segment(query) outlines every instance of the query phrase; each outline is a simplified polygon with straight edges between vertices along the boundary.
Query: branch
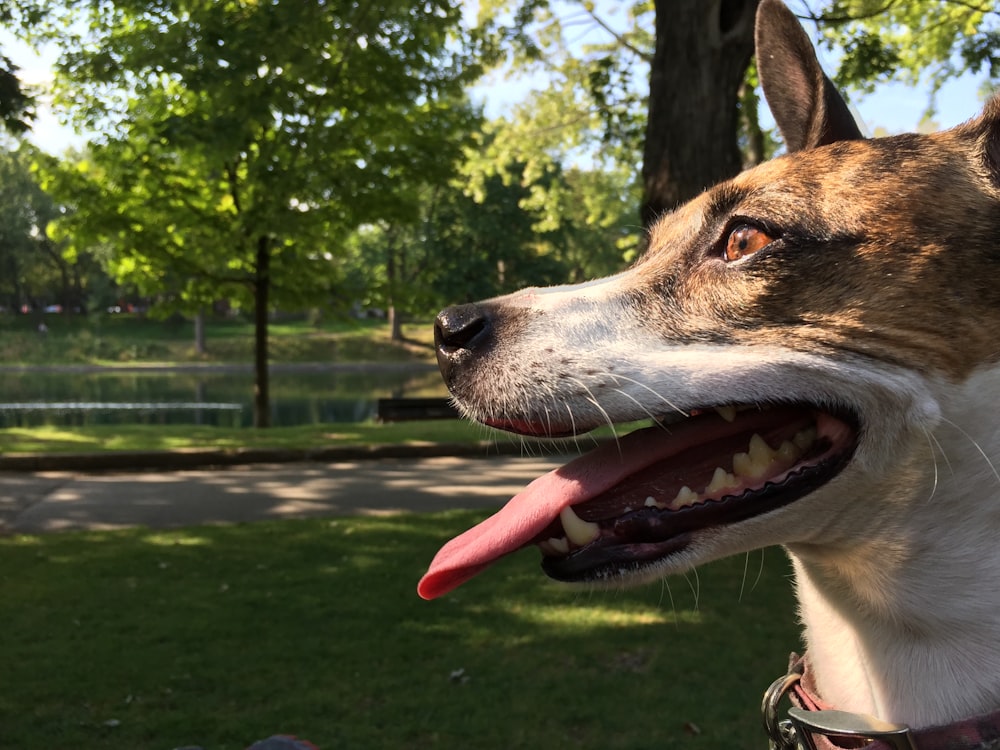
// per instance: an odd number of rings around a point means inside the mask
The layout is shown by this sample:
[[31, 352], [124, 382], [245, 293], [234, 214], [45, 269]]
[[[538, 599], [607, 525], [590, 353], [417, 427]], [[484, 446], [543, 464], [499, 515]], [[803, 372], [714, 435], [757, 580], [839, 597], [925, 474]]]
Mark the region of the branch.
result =
[[806, 7], [807, 15], [797, 17], [803, 20], [809, 20], [818, 25], [822, 24], [837, 25], [841, 25], [852, 21], [865, 20], [877, 17], [885, 13], [893, 7], [899, 4], [901, 0], [888, 0], [882, 7], [866, 13], [861, 13], [857, 15], [853, 15], [848, 13], [839, 15], [818, 14], [807, 5], [803, 3]]
[[647, 51], [640, 49], [627, 39], [626, 35], [617, 31], [599, 16], [594, 8], [584, 5], [583, 9], [586, 14], [615, 40], [620, 45], [633, 53], [641, 59], [651, 64], [653, 60], [653, 54]]
[[[797, 16], [803, 20], [809, 20], [816, 24], [840, 25], [854, 21], [869, 20], [877, 17], [887, 12], [895, 6], [899, 5], [902, 0], [889, 0], [881, 7], [865, 13], [854, 14], [846, 13], [838, 15], [822, 13], [816, 13], [806, 2], [802, 2], [806, 8], [807, 14]], [[980, 5], [968, 0], [939, 0], [944, 4], [949, 4], [964, 7], [970, 11], [986, 14], [998, 14], [997, 10], [987, 5]]]

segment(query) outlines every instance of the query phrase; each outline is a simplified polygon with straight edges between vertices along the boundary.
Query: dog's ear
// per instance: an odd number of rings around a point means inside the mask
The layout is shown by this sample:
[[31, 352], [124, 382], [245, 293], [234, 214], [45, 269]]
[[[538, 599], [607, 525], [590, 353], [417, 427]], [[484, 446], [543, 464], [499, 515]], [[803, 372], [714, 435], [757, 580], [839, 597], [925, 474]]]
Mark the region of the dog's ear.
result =
[[982, 145], [982, 155], [994, 185], [1000, 185], [1000, 93], [995, 93], [986, 103], [981, 114], [976, 118], [963, 125], [960, 129], [971, 130], [973, 135]]
[[755, 39], [758, 72], [765, 97], [790, 152], [813, 148], [838, 141], [864, 138], [846, 103], [821, 68], [809, 37], [793, 13], [779, 0], [761, 0], [757, 13]]

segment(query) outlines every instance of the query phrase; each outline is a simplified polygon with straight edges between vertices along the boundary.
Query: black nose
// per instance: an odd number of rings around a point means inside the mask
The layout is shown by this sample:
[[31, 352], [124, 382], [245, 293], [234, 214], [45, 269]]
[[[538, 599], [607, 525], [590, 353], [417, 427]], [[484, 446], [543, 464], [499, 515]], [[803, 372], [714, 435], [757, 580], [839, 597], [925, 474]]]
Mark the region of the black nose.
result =
[[483, 308], [475, 304], [467, 304], [446, 308], [438, 314], [435, 323], [435, 341], [438, 364], [446, 383], [450, 384], [456, 365], [466, 361], [477, 352], [485, 349], [490, 338], [492, 325], [490, 317]]

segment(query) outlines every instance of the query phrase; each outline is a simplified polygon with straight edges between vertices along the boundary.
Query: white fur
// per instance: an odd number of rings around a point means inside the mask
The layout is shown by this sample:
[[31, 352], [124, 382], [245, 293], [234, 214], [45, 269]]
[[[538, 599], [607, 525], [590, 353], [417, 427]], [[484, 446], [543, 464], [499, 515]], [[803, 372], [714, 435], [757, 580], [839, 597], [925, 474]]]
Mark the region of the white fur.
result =
[[[572, 414], [572, 420], [613, 423], [716, 403], [757, 403], [777, 400], [848, 406], [863, 417], [863, 433], [854, 459], [838, 477], [814, 493], [780, 510], [730, 526], [697, 532], [686, 551], [666, 561], [646, 578], [682, 570], [710, 559], [773, 544], [784, 544], [793, 559], [806, 638], [821, 697], [838, 707], [920, 727], [956, 720], [1000, 707], [1000, 474], [1000, 433], [990, 415], [1000, 396], [1000, 367], [985, 368], [961, 384], [929, 380], [909, 369], [794, 351], [778, 346], [670, 345], [615, 303], [623, 276], [585, 286], [526, 291], [502, 300], [512, 308], [529, 308], [540, 315], [518, 339], [533, 342], [530, 351], [509, 352], [480, 386], [500, 395], [505, 409], [531, 406], [552, 415]], [[560, 376], [555, 360], [573, 373]]]
[[902, 434], [884, 436], [894, 442], [895, 466], [873, 482], [856, 480], [847, 472], [838, 484], [841, 493], [851, 493], [866, 506], [853, 543], [788, 545], [797, 571], [797, 588], [810, 654], [824, 699], [845, 710], [862, 711], [918, 727], [945, 723], [996, 709], [1000, 704], [1000, 546], [996, 537], [1000, 524], [999, 480], [996, 465], [1000, 452], [1000, 432], [991, 418], [992, 406], [1000, 395], [1000, 370], [994, 367], [980, 371], [962, 385], [937, 384], [934, 388], [941, 415], [930, 424], [912, 423]]

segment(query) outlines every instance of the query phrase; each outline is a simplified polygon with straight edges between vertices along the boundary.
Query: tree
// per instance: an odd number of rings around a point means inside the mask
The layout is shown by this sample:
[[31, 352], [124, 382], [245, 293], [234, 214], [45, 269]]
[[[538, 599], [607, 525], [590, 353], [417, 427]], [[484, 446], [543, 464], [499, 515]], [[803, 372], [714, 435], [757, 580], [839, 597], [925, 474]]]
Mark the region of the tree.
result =
[[352, 250], [354, 285], [367, 307], [394, 309], [397, 320], [406, 312], [430, 313], [456, 301], [486, 298], [532, 283], [559, 283], [565, 279], [564, 270], [550, 253], [541, 251], [549, 248], [546, 235], [535, 230], [535, 217], [519, 204], [529, 193], [519, 182], [495, 175], [487, 180], [479, 201], [456, 186], [426, 194], [421, 219], [416, 222], [378, 222], [361, 227], [348, 244]]
[[432, 313], [444, 305], [499, 295], [530, 284], [554, 284], [579, 281], [621, 270], [627, 255], [634, 250], [634, 216], [637, 199], [632, 176], [600, 169], [565, 168], [552, 158], [545, 158], [533, 147], [519, 149], [516, 144], [538, 144], [510, 122], [491, 122], [463, 165], [460, 176], [449, 186], [425, 192], [420, 221], [407, 224], [381, 222], [361, 228], [351, 240], [354, 286], [367, 291], [365, 305], [412, 313]]
[[0, 307], [15, 311], [24, 307], [35, 309], [57, 304], [67, 311], [83, 311], [87, 306], [87, 296], [99, 273], [91, 257], [82, 257], [76, 263], [64, 256], [63, 246], [46, 235], [46, 226], [61, 215], [62, 209], [41, 189], [32, 167], [39, 155], [29, 143], [16, 143], [9, 139], [0, 139]]
[[820, 9], [814, 9], [804, 2], [804, 18], [813, 21], [820, 30], [823, 44], [841, 58], [833, 80], [839, 87], [870, 94], [876, 82], [894, 80], [914, 84], [922, 80], [930, 84], [929, 115], [934, 110], [934, 96], [944, 81], [970, 71], [985, 75], [990, 82], [1000, 78], [1000, 9], [991, 4], [966, 0], [925, 0], [905, 3], [868, 0], [835, 0]]
[[35, 115], [34, 111], [35, 101], [33, 95], [24, 87], [18, 76], [18, 67], [5, 55], [0, 54], [0, 120], [9, 133], [20, 134], [30, 129], [30, 124]]
[[[560, 15], [546, 2], [527, 2], [517, 6], [504, 2], [487, 5], [487, 16], [520, 51], [512, 63], [520, 69], [546, 67], [557, 83], [553, 88], [569, 103], [563, 112], [590, 112], [598, 118], [597, 133], [605, 153], [613, 153], [621, 162], [642, 163], [643, 197], [640, 212], [642, 223], [647, 226], [664, 212], [702, 191], [705, 187], [741, 170], [744, 161], [738, 145], [741, 97], [753, 48], [753, 22], [757, 0], [665, 0], [632, 2], [623, 17], [612, 17], [589, 0], [576, 0]], [[593, 43], [573, 45], [569, 37], [583, 34], [589, 28]], [[564, 80], [585, 95], [566, 100]], [[649, 85], [638, 83], [645, 71]]]
[[644, 225], [649, 226], [663, 213], [696, 195], [712, 184], [739, 172], [744, 164], [738, 145], [739, 96], [753, 51], [753, 23], [758, 0], [720, 0], [716, 2], [656, 0], [656, 46], [651, 65], [647, 122], [643, 163], [645, 194], [641, 216]]
[[[667, 210], [767, 156], [773, 149], [772, 135], [759, 127], [756, 73], [752, 63], [753, 21], [758, 0], [633, 0], [617, 13], [618, 6], [586, 0], [568, 0], [558, 5], [547, 0], [494, 0], [482, 4], [484, 16], [501, 39], [516, 50], [504, 61], [513, 75], [536, 76], [540, 71], [553, 80], [548, 92], [564, 102], [548, 125], [566, 130], [598, 113], [604, 126], [600, 153], [610, 153], [608, 142], [617, 143], [618, 159], [627, 160], [630, 153], [641, 153], [643, 188], [641, 219], [646, 226]], [[1000, 12], [991, 5], [967, 0], [924, 0], [904, 3], [881, 0], [787, 0], [804, 21], [813, 21], [840, 64], [834, 78], [839, 85], [859, 92], [870, 92], [875, 82], [892, 78], [910, 82], [926, 77], [934, 87], [968, 69], [982, 71], [995, 80], [1000, 74]]]
[[457, 38], [461, 11], [444, 0], [380, 0], [343, 4], [320, 0], [204, 3], [191, 0], [152, 5], [136, 0], [69, 3], [49, 18], [46, 32], [64, 45], [56, 80], [57, 101], [80, 126], [99, 132], [83, 162], [50, 171], [48, 185], [76, 209], [59, 231], [80, 242], [108, 242], [116, 249], [115, 272], [147, 288], [170, 292], [189, 310], [216, 296], [234, 295], [255, 311], [255, 425], [269, 424], [267, 329], [269, 311], [278, 303], [302, 306], [331, 293], [336, 274], [337, 241], [355, 226], [386, 216], [412, 216], [417, 209], [404, 186], [448, 179], [458, 155], [455, 133], [468, 129], [472, 116], [462, 99], [462, 86], [478, 73], [469, 48]]
[[[24, 133], [29, 130], [34, 119], [36, 102], [34, 93], [19, 78], [19, 68], [4, 54], [0, 53], [0, 122], [8, 133], [16, 135]], [[16, 33], [23, 33], [40, 22], [44, 14], [44, 2], [0, 0], [0, 27]]]

